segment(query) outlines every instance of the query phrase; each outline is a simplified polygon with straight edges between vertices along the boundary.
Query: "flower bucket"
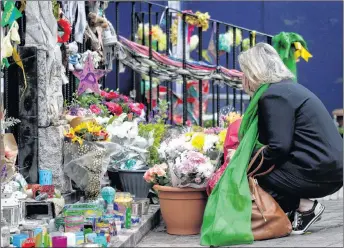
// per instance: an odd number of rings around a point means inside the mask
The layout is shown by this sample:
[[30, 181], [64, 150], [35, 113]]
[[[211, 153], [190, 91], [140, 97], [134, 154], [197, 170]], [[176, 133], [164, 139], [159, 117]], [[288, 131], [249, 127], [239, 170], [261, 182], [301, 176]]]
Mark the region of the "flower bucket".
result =
[[163, 218], [166, 224], [167, 229], [167, 233], [174, 235], [195, 235], [200, 233], [203, 219], [203, 216], [207, 200], [206, 188], [179, 188], [164, 186], [156, 185], [153, 187], [158, 193], [160, 202], [160, 206]]
[[115, 189], [119, 191], [123, 191], [123, 188], [120, 179], [118, 170], [110, 168], [109, 169], [108, 167], [107, 172], [110, 182], [110, 186], [115, 188]]
[[133, 195], [138, 198], [147, 198], [151, 185], [146, 182], [143, 177], [146, 170], [126, 170], [118, 169], [119, 176], [122, 187], [124, 192], [129, 192]]

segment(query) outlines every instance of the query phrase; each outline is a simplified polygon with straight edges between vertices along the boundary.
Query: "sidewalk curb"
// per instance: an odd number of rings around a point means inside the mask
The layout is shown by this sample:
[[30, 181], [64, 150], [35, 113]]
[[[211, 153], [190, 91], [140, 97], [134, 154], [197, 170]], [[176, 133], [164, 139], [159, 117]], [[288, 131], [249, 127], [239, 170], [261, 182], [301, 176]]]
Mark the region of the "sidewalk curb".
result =
[[146, 234], [157, 226], [160, 222], [160, 206], [158, 205], [150, 205], [148, 215], [142, 216], [141, 220], [141, 224], [139, 226], [135, 226], [128, 230], [124, 228], [124, 232], [122, 233], [111, 241], [108, 247], [136, 247], [136, 246]]

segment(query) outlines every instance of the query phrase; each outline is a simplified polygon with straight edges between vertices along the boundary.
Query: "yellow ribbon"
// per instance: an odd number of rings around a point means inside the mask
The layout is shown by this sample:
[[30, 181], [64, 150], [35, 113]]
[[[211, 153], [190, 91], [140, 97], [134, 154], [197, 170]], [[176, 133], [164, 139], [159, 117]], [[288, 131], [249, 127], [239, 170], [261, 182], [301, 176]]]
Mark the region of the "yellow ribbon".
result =
[[27, 84], [25, 72], [23, 64], [19, 54], [18, 53], [16, 49], [17, 48], [13, 48], [13, 58], [16, 64], [22, 69], [24, 81], [24, 89], [22, 94], [21, 97], [23, 96], [27, 88]]
[[307, 63], [310, 57], [311, 58], [313, 57], [311, 53], [310, 53], [304, 48], [300, 42], [294, 42], [294, 46], [296, 50], [294, 53], [294, 56], [295, 60], [298, 60], [300, 57], [303, 58]]
[[26, 6], [26, 0], [21, 0], [21, 6], [19, 10], [21, 12], [23, 12], [25, 10]]

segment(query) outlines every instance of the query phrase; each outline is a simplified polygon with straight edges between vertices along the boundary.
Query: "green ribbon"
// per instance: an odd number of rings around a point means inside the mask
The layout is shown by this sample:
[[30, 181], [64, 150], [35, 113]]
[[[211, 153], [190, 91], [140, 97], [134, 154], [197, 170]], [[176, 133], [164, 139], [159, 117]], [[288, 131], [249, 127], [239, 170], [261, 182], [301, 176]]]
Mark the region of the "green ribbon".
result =
[[263, 146], [258, 140], [258, 102], [263, 93], [268, 89], [269, 84], [263, 84], [255, 93], [251, 100], [242, 120], [239, 133], [240, 144], [224, 173], [214, 188], [208, 200], [204, 215], [201, 233], [201, 245], [208, 246], [223, 246], [244, 244], [248, 244], [252, 243], [254, 239], [251, 227], [252, 201], [247, 176], [247, 167], [254, 149]]
[[294, 74], [295, 78], [295, 82], [297, 79], [297, 71], [296, 62], [294, 56], [295, 51], [294, 42], [300, 42], [303, 47], [308, 50], [306, 41], [304, 40], [302, 36], [296, 33], [289, 32], [282, 32], [277, 35], [274, 36], [272, 40], [273, 41], [273, 45], [276, 51], [277, 51], [284, 63], [290, 71]]
[[15, 2], [12, 0], [8, 0], [7, 2], [6, 0], [4, 7], [4, 11], [2, 15], [1, 26], [4, 27], [7, 25], [11, 26], [13, 22], [22, 16], [21, 12], [15, 7]]

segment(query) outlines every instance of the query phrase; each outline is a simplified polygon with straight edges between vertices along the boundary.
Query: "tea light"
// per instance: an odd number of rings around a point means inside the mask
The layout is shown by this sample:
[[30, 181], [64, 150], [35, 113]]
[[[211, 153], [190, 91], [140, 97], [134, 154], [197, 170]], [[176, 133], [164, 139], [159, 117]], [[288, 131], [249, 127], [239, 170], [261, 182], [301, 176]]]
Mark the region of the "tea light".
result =
[[5, 199], [1, 199], [2, 215], [3, 217], [9, 225], [10, 227], [11, 232], [15, 232], [19, 224], [20, 211], [19, 210], [19, 203], [17, 199], [11, 198], [7, 198]]

